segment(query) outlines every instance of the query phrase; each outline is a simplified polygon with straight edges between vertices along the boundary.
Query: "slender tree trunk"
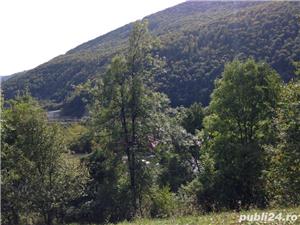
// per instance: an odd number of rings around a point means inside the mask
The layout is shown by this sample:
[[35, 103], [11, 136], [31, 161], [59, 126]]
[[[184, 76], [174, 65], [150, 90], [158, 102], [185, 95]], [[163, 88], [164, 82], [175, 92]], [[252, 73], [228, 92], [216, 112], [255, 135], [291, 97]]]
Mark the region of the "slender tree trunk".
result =
[[131, 142], [132, 150], [131, 148], [132, 154], [131, 162], [132, 160], [131, 169], [131, 182], [133, 195], [134, 207], [134, 213], [136, 214], [137, 210], [138, 212], [139, 205], [137, 189], [136, 178], [136, 158], [135, 151], [137, 150], [136, 129], [136, 121], [138, 108], [138, 104], [136, 94], [136, 85], [134, 81], [132, 84], [131, 90], [132, 88], [131, 95], [132, 99], [131, 110]]
[[134, 209], [132, 217], [134, 217], [136, 213], [137, 209], [136, 198], [136, 190], [135, 171], [135, 155], [132, 148], [132, 140], [130, 143], [129, 134], [129, 133], [127, 121], [125, 109], [125, 103], [123, 87], [122, 86], [121, 95], [121, 99], [122, 103], [121, 108], [121, 121], [123, 129], [124, 134], [125, 148], [126, 155], [127, 155], [130, 184], [131, 193], [132, 195], [132, 200], [131, 198], [133, 209]]
[[137, 195], [136, 184], [135, 165], [135, 155], [133, 151], [131, 155], [130, 170], [130, 177], [131, 187], [132, 197], [132, 201], [134, 209], [134, 217], [136, 213], [138, 208], [137, 201]]
[[19, 225], [20, 224], [20, 220], [19, 213], [15, 210], [13, 208], [12, 213], [12, 224], [15, 225]]
[[48, 212], [47, 215], [47, 219], [46, 224], [49, 225], [53, 225], [53, 213], [52, 212]]
[[201, 172], [200, 167], [198, 161], [198, 157], [197, 157], [192, 154], [192, 155], [194, 159], [194, 161], [196, 165], [198, 172], [199, 174]]

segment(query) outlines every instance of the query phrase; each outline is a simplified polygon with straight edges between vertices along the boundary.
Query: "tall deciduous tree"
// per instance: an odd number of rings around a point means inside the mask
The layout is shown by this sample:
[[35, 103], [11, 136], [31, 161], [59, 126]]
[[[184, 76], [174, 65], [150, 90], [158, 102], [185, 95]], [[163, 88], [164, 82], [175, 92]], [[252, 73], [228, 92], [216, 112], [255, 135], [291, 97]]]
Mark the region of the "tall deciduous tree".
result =
[[[270, 198], [272, 198], [274, 203], [287, 206], [290, 205], [299, 205], [300, 201], [300, 123], [300, 81], [298, 76], [286, 84], [283, 85], [283, 90], [281, 95], [279, 107], [276, 111], [276, 118], [274, 121], [277, 139], [276, 143], [267, 148], [270, 152], [270, 158], [271, 164], [270, 171], [266, 174], [270, 185]], [[300, 73], [300, 65], [298, 62], [298, 70], [296, 73], [299, 77]]]
[[59, 219], [63, 221], [66, 210], [70, 206], [70, 202], [82, 194], [86, 177], [84, 171], [74, 162], [70, 160], [65, 160], [64, 155], [66, 151], [62, 133], [58, 126], [48, 124], [46, 114], [37, 103], [28, 94], [10, 102], [9, 107], [3, 113], [3, 134], [1, 142], [2, 152], [1, 151], [2, 163], [1, 167], [2, 177], [2, 213], [5, 223], [17, 225], [26, 223], [21, 218], [28, 218], [32, 215], [38, 215], [42, 216], [45, 224], [49, 225], [53, 224], [54, 219]]
[[[115, 154], [124, 158], [127, 164], [131, 194], [132, 216], [136, 214], [137, 210], [141, 205], [143, 189], [147, 188], [150, 181], [149, 174], [147, 170], [147, 159], [157, 144], [157, 131], [158, 127], [155, 122], [159, 120], [159, 113], [163, 111], [168, 104], [168, 100], [162, 95], [154, 92], [149, 86], [154, 74], [159, 67], [160, 63], [157, 56], [153, 56], [154, 41], [148, 33], [147, 22], [138, 22], [133, 25], [133, 30], [130, 36], [128, 50], [125, 56], [118, 56], [114, 57], [100, 88], [100, 93], [97, 98], [98, 104], [94, 104], [94, 114], [92, 123], [96, 126], [103, 141], [101, 146], [116, 152]], [[104, 139], [103, 136], [110, 136]]]
[[209, 108], [210, 114], [205, 120], [205, 128], [208, 133], [207, 145], [214, 159], [216, 172], [215, 183], [219, 204], [232, 208], [241, 207], [248, 207], [253, 204], [262, 206], [266, 204], [265, 193], [264, 191], [265, 185], [262, 179], [262, 173], [266, 166], [265, 153], [263, 145], [272, 141], [273, 134], [270, 125], [273, 118], [279, 97], [281, 83], [277, 73], [264, 63], [256, 63], [254, 60], [250, 59], [245, 62], [235, 61], [226, 65], [224, 72], [221, 79], [217, 81], [216, 85]]

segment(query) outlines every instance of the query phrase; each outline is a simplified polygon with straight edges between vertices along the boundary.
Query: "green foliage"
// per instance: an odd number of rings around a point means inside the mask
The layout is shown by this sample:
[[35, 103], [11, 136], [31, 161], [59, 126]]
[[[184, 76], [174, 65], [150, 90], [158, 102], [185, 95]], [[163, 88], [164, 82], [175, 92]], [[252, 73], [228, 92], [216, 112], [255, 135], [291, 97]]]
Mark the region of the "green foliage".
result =
[[188, 132], [195, 135], [195, 134], [197, 130], [201, 130], [203, 126], [202, 124], [204, 116], [204, 111], [201, 105], [201, 104], [194, 103], [194, 104], [189, 107], [186, 111], [186, 114], [183, 116], [182, 121], [182, 125], [186, 130]]
[[272, 162], [271, 167], [267, 174], [267, 178], [270, 186], [269, 194], [273, 204], [284, 205], [299, 205], [300, 201], [300, 179], [299, 181], [300, 173], [300, 153], [299, 149], [300, 143], [300, 104], [300, 84], [299, 80], [295, 80], [284, 86], [279, 106], [276, 113], [275, 128], [277, 131], [277, 142], [267, 148], [270, 152], [270, 161]]
[[184, 216], [189, 215], [198, 214], [201, 210], [199, 206], [200, 205], [198, 201], [198, 193], [202, 192], [203, 191], [203, 187], [201, 182], [200, 182], [198, 177], [197, 177], [185, 185], [182, 185], [176, 194], [177, 202], [176, 212], [176, 216]]
[[[26, 87], [49, 109], [61, 109], [64, 116], [80, 117], [88, 115], [86, 123], [64, 125], [64, 129], [48, 121], [45, 112], [28, 94], [6, 103], [1, 122], [2, 223], [10, 225], [33, 224], [62, 224], [66, 222], [95, 223], [117, 222], [142, 217], [171, 217], [227, 209], [237, 210], [270, 206], [298, 206], [300, 202], [299, 119], [300, 83], [294, 76], [300, 74], [299, 63], [292, 63], [299, 55], [299, 4], [295, 2], [284, 3], [276, 2], [187, 2], [148, 17], [150, 30], [160, 41], [149, 34], [147, 20], [129, 25], [77, 47], [66, 54], [34, 69], [14, 76], [5, 82], [4, 89], [6, 97], [11, 97]], [[207, 216], [198, 220], [205, 224], [215, 222], [221, 224], [227, 222], [221, 214], [215, 218]], [[169, 98], [158, 90], [168, 94], [173, 106], [183, 105], [188, 107], [170, 108]], [[267, 63], [276, 69], [288, 84], [283, 84], [277, 73]], [[226, 65], [221, 78], [215, 80]], [[291, 72], [294, 67], [299, 69], [295, 73]], [[166, 219], [161, 223], [170, 223]], [[258, 63], [254, 60], [265, 60]]]
[[[159, 155], [159, 164], [161, 165], [161, 169], [158, 177], [158, 181], [160, 186], [169, 186], [172, 192], [177, 192], [181, 185], [185, 185], [194, 179], [199, 169], [200, 144], [199, 139], [195, 136], [187, 132], [181, 125], [182, 121], [194, 127], [198, 126], [200, 121], [198, 118], [194, 120], [196, 115], [189, 117], [192, 108], [191, 109], [183, 110], [182, 108], [169, 110], [165, 116], [164, 129], [166, 129], [166, 132], [164, 132], [163, 141], [158, 147]], [[196, 123], [192, 125], [192, 121], [196, 121]]]
[[171, 216], [174, 214], [177, 202], [176, 201], [174, 193], [173, 194], [167, 186], [165, 187], [152, 189], [151, 194], [151, 198], [152, 202], [150, 210], [151, 217], [155, 217], [162, 218]]
[[68, 126], [64, 128], [65, 139], [68, 149], [74, 154], [82, 154], [91, 153], [94, 144], [93, 141], [93, 136], [92, 134], [85, 125], [74, 123], [75, 124], [67, 125]]
[[91, 221], [101, 223], [109, 221], [114, 222], [131, 218], [130, 217], [131, 207], [127, 207], [130, 202], [130, 190], [128, 181], [124, 175], [126, 170], [126, 166], [120, 157], [113, 152], [108, 150], [98, 149], [86, 159], [90, 174], [91, 179], [88, 185], [87, 193], [87, 198], [83, 199], [83, 203], [85, 207], [74, 214], [71, 220], [76, 221]]
[[[166, 57], [165, 73], [157, 73], [155, 85], [170, 98], [173, 106], [183, 105], [188, 106], [196, 102], [201, 102], [205, 107], [209, 102], [209, 97], [214, 87], [214, 81], [221, 73], [226, 63], [236, 58], [242, 59], [252, 57], [257, 60], [264, 60], [274, 68], [285, 80], [289, 80], [293, 75], [293, 61], [299, 59], [300, 50], [299, 21], [299, 2], [280, 2], [225, 2], [221, 4], [217, 2], [187, 2], [161, 12], [148, 16], [150, 31], [161, 40], [162, 47], [153, 49], [154, 54]], [[83, 44], [65, 54], [23, 74], [18, 75], [4, 82], [3, 86], [5, 98], [11, 98], [16, 95], [19, 90], [23, 90], [28, 86], [33, 96], [43, 100], [48, 100], [48, 106], [52, 103], [56, 105], [68, 104], [63, 108], [66, 114], [77, 116], [83, 114], [85, 102], [79, 97], [68, 97], [73, 95], [74, 87], [91, 79], [104, 75], [107, 66], [113, 56], [127, 51], [127, 43], [133, 24], [129, 24], [114, 31]]]
[[[133, 218], [138, 212], [138, 210], [143, 204], [143, 195], [150, 190], [153, 180], [152, 171], [148, 166], [151, 160], [151, 155], [153, 155], [156, 143], [158, 140], [160, 116], [168, 105], [168, 100], [161, 94], [154, 92], [148, 85], [153, 76], [153, 70], [156, 70], [156, 62], [160, 61], [152, 56], [151, 49], [153, 45], [153, 41], [149, 35], [146, 22], [139, 22], [134, 25], [132, 33], [130, 36], [128, 50], [125, 56], [120, 55], [113, 58], [106, 75], [103, 78], [103, 83], [99, 82], [95, 89], [94, 96], [95, 103], [92, 107], [90, 124], [94, 132], [96, 141], [102, 149], [108, 160], [112, 157], [122, 160], [120, 163], [126, 165], [126, 174], [123, 178], [129, 187], [129, 191], [128, 195], [130, 200], [127, 204], [127, 208]], [[115, 184], [119, 185], [120, 181], [116, 179]], [[114, 192], [110, 195], [106, 196], [114, 196]], [[125, 212], [125, 209], [119, 213]]]
[[221, 79], [216, 82], [216, 88], [212, 95], [212, 100], [209, 107], [210, 115], [205, 118], [206, 139], [208, 139], [206, 145], [206, 150], [214, 160], [215, 176], [212, 187], [214, 191], [219, 190], [219, 194], [214, 195], [217, 200], [212, 200], [211, 204], [220, 204], [215, 207], [227, 207], [231, 208], [246, 207], [253, 205], [262, 206], [266, 205], [265, 181], [262, 178], [263, 172], [267, 167], [266, 153], [263, 148], [264, 144], [272, 143], [273, 137], [273, 133], [271, 127], [272, 120], [275, 114], [275, 109], [278, 103], [281, 83], [277, 74], [267, 65], [263, 63], [256, 63], [251, 59], [243, 63], [238, 61], [234, 61], [226, 66]]
[[[47, 121], [46, 114], [37, 103], [28, 94], [9, 102], [3, 113], [2, 122], [1, 158], [2, 186], [2, 223], [7, 224], [62, 224], [66, 222], [95, 223], [117, 222], [138, 217], [159, 217], [182, 216], [218, 210], [273, 206], [299, 206], [299, 80], [295, 79], [286, 85], [282, 83], [277, 73], [265, 63], [256, 63], [252, 58], [243, 62], [236, 60], [226, 66], [221, 79], [217, 80], [210, 105], [204, 110], [200, 104], [195, 104], [188, 108], [170, 108], [167, 97], [153, 90], [151, 84], [154, 71], [159, 71], [159, 57], [153, 58], [150, 48], [152, 39], [147, 35], [146, 23], [136, 23], [127, 54], [114, 57], [103, 79], [89, 82], [77, 89], [94, 103], [89, 107], [91, 111], [87, 126], [80, 124], [65, 125], [64, 129]], [[72, 156], [67, 153], [71, 150], [75, 152]], [[80, 156], [75, 154], [88, 153]]]
[[162, 185], [160, 186], [169, 185], [172, 191], [175, 192], [179, 189], [181, 185], [185, 184], [193, 178], [192, 174], [193, 174], [189, 165], [185, 164], [185, 161], [180, 159], [178, 155], [174, 154], [173, 156], [166, 156], [161, 160], [162, 170], [162, 171], [159, 176], [159, 183]]
[[74, 200], [83, 194], [84, 185], [87, 178], [84, 168], [75, 161], [70, 160], [65, 158], [66, 148], [61, 131], [58, 126], [47, 124], [46, 115], [35, 100], [26, 94], [9, 103], [9, 108], [5, 109], [3, 113], [3, 121], [1, 147], [1, 156], [2, 162], [1, 166], [2, 180], [2, 203], [1, 207], [2, 215], [2, 221], [6, 224], [11, 224], [15, 225], [27, 223], [32, 218], [42, 217], [44, 224], [51, 225], [55, 219], [62, 222], [68, 209]]
[[70, 117], [81, 118], [88, 115], [88, 105], [91, 104], [93, 93], [93, 87], [97, 85], [96, 81], [92, 83], [89, 79], [88, 81], [75, 87], [75, 88], [64, 101], [64, 103], [61, 109], [60, 115], [64, 117], [65, 116]]

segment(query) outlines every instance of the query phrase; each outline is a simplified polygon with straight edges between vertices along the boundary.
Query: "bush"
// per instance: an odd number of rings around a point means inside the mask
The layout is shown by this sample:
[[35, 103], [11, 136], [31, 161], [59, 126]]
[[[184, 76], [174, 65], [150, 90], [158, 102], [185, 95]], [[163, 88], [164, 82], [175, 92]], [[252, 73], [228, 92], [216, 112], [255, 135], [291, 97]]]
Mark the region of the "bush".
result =
[[202, 191], [202, 185], [197, 177], [195, 179], [186, 185], [182, 185], [178, 191], [177, 195], [177, 199], [178, 205], [176, 209], [176, 213], [178, 216], [193, 215], [198, 213], [199, 211], [198, 197], [198, 193]]
[[65, 130], [66, 142], [69, 150], [73, 153], [80, 154], [91, 153], [92, 149], [92, 138], [93, 138], [91, 133], [87, 128], [87, 127], [81, 124], [73, 124], [71, 125], [66, 127]]
[[151, 191], [151, 204], [150, 213], [151, 217], [162, 218], [168, 217], [174, 215], [177, 203], [175, 196], [175, 194], [171, 192], [169, 187], [166, 186], [160, 189], [158, 188], [153, 188]]

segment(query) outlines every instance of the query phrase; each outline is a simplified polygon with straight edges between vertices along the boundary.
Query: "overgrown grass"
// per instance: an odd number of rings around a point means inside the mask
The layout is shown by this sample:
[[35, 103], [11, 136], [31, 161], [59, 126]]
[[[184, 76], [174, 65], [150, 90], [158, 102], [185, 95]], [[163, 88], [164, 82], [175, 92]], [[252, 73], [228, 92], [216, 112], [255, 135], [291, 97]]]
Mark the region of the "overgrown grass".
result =
[[[119, 225], [241, 225], [257, 225], [261, 224], [276, 225], [284, 225], [291, 224], [295, 225], [300, 224], [300, 207], [295, 208], [280, 209], [258, 210], [253, 210], [237, 212], [233, 212], [213, 213], [202, 215], [197, 216], [175, 217], [163, 219], [139, 219], [130, 222], [126, 221], [116, 224]], [[254, 214], [262, 215], [262, 213], [270, 219], [272, 213], [276, 216], [281, 215], [281, 219], [286, 219], [288, 215], [292, 216], [293, 215], [298, 218], [294, 221], [288, 220], [290, 221], [277, 220], [266, 222], [261, 221], [259, 222], [253, 222], [245, 221], [239, 222], [242, 215], [256, 215]], [[72, 225], [80, 225], [78, 224], [69, 224]], [[96, 223], [92, 225], [97, 225]]]
[[[285, 224], [300, 224], [300, 207], [297, 208], [282, 209], [266, 210], [254, 210], [239, 212], [235, 212], [213, 213], [204, 215], [196, 216], [192, 216], [176, 218], [160, 219], [139, 219], [132, 222], [122, 222], [117, 225], [223, 225], [246, 224], [252, 224], [250, 225], [259, 224], [274, 224], [278, 225]], [[264, 214], [269, 220], [272, 215], [277, 216], [281, 214], [281, 218], [286, 219], [288, 215], [293, 215], [297, 216], [297, 220], [293, 222], [293, 221], [274, 220], [273, 222], [251, 222], [247, 221], [239, 222], [241, 215], [255, 215], [255, 213], [260, 215]]]

